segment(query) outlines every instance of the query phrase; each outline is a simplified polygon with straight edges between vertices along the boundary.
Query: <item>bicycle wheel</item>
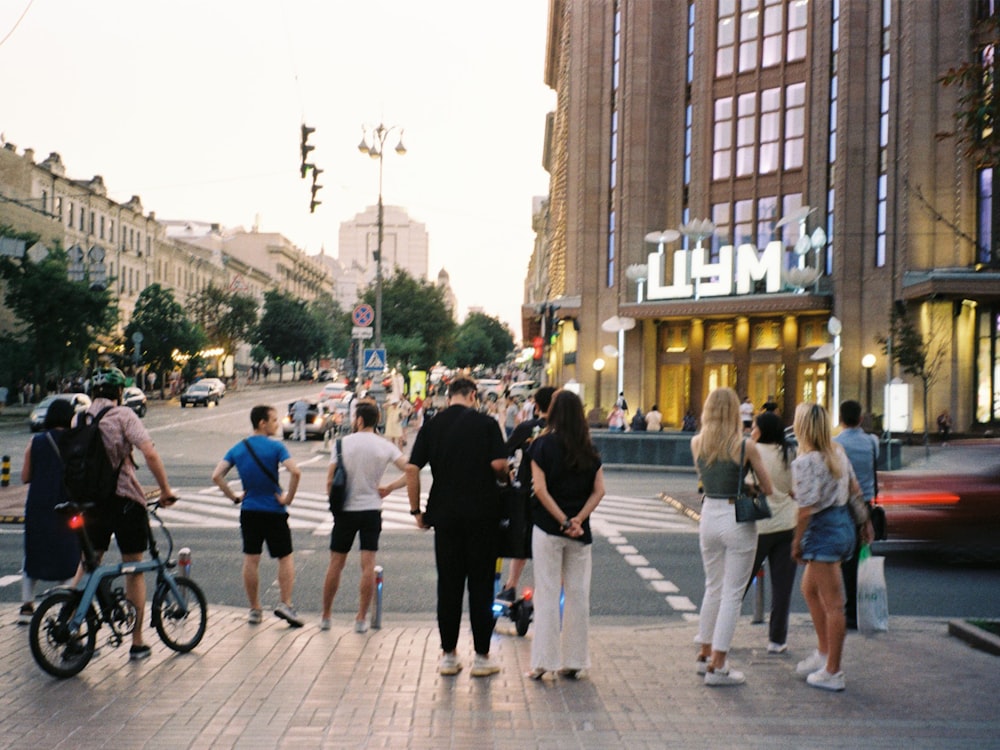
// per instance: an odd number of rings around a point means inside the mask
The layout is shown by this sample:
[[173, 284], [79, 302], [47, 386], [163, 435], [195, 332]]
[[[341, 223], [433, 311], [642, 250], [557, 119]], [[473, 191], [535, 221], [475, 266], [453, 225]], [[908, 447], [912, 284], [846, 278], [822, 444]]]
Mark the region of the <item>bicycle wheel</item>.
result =
[[202, 640], [207, 624], [207, 605], [205, 595], [197, 584], [182, 575], [173, 578], [182, 599], [177, 599], [165, 581], [158, 584], [153, 600], [152, 622], [161, 640], [173, 650], [184, 653], [191, 651]]
[[29, 630], [29, 639], [32, 655], [43, 670], [56, 677], [65, 678], [76, 675], [88, 664], [94, 653], [99, 623], [93, 611], [89, 612], [78, 633], [74, 637], [70, 634], [69, 625], [83, 595], [77, 591], [64, 590], [55, 592], [41, 602], [32, 619]]

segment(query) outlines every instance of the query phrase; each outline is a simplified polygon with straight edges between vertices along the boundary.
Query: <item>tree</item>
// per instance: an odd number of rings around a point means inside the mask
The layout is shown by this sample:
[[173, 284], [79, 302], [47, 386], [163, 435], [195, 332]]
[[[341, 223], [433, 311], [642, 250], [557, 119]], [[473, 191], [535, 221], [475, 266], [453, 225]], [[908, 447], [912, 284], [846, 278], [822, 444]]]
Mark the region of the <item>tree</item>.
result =
[[508, 328], [496, 318], [477, 312], [470, 314], [457, 330], [449, 363], [453, 366], [471, 366], [482, 365], [486, 367], [493, 367], [503, 364], [514, 349], [514, 337]]
[[66, 252], [57, 247], [36, 262], [29, 257], [0, 259], [0, 273], [6, 281], [5, 302], [19, 322], [11, 338], [30, 355], [30, 360], [34, 365], [36, 382], [43, 374], [63, 374], [82, 368], [91, 349], [98, 339], [110, 335], [117, 320], [117, 310], [110, 290], [90, 287], [89, 281], [69, 281]]
[[351, 340], [350, 330], [352, 325], [350, 315], [341, 309], [339, 304], [331, 295], [324, 293], [309, 303], [308, 309], [318, 333], [319, 349], [315, 354], [319, 356], [328, 355], [334, 358], [342, 358], [347, 356]]
[[205, 346], [207, 339], [203, 330], [189, 319], [184, 309], [175, 299], [171, 290], [163, 288], [159, 283], [154, 283], [143, 290], [138, 297], [131, 319], [124, 332], [126, 351], [134, 352], [133, 333], [142, 332], [141, 358], [147, 365], [160, 374], [161, 393], [165, 386], [166, 374], [174, 368], [174, 350], [188, 358], [192, 358]]
[[927, 340], [909, 317], [904, 307], [896, 306], [892, 313], [889, 336], [877, 338], [884, 352], [908, 374], [920, 379], [923, 388], [924, 444], [929, 457], [929, 433], [930, 417], [928, 409], [929, 390], [940, 376], [942, 367], [945, 361], [946, 352], [937, 335], [933, 333]]
[[283, 365], [288, 362], [305, 362], [315, 355], [321, 344], [314, 318], [308, 312], [305, 301], [296, 298], [285, 292], [271, 290], [265, 293], [265, 306], [258, 328], [258, 343], [265, 348], [271, 357], [279, 366], [279, 382], [282, 377]]
[[1000, 121], [1000, 102], [996, 90], [996, 54], [1000, 47], [1000, 19], [994, 14], [978, 21], [972, 35], [973, 55], [971, 60], [955, 68], [950, 69], [938, 79], [944, 87], [957, 86], [959, 90], [954, 117], [957, 124], [957, 131], [936, 134], [939, 139], [955, 137], [963, 150], [963, 154], [979, 166], [994, 166], [1000, 163], [1000, 133], [997, 128]]
[[[382, 330], [388, 356], [402, 370], [414, 368], [427, 369], [446, 356], [450, 349], [456, 325], [445, 301], [442, 289], [423, 279], [416, 279], [403, 269], [397, 269], [393, 276], [383, 280], [382, 301]], [[363, 301], [375, 306], [375, 288], [373, 283], [363, 294]]]
[[211, 284], [200, 292], [191, 297], [190, 306], [194, 320], [205, 330], [209, 343], [221, 348], [228, 354], [233, 354], [240, 343], [249, 341], [255, 332], [258, 319], [258, 305], [253, 297], [226, 290]]

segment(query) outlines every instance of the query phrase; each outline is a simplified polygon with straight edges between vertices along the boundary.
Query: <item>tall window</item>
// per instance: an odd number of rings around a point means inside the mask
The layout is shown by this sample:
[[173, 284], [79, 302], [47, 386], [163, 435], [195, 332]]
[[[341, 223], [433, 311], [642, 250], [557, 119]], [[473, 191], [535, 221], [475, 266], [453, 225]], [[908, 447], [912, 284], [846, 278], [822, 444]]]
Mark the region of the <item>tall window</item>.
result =
[[617, 181], [619, 134], [618, 100], [619, 96], [621, 40], [621, 4], [616, 0], [614, 9], [612, 51], [612, 80], [609, 154], [608, 219], [606, 273], [606, 287], [613, 287], [615, 283], [615, 267], [617, 251], [616, 211], [617, 201]]
[[806, 59], [807, 46], [808, 0], [719, 0], [716, 31], [716, 77], [730, 76], [735, 71], [743, 73]]
[[831, 53], [830, 108], [828, 128], [829, 133], [828, 148], [827, 203], [827, 223], [826, 232], [828, 240], [824, 265], [827, 274], [832, 274], [832, 268], [835, 210], [836, 195], [835, 186], [838, 128], [838, 102], [839, 76], [838, 72], [839, 56], [839, 36], [840, 0], [833, 0], [831, 7]]
[[723, 97], [716, 100], [714, 106], [713, 141], [713, 180], [727, 179], [734, 173], [738, 177], [772, 173], [802, 167], [804, 156], [805, 124], [805, 83], [795, 83], [783, 88], [773, 88], [742, 94], [737, 97]]
[[890, 79], [891, 65], [890, 44], [891, 18], [891, 8], [892, 0], [883, 0], [882, 5], [883, 12], [881, 41], [882, 47], [880, 78], [879, 155], [879, 174], [877, 186], [877, 227], [875, 264], [879, 267], [885, 266], [887, 260], [888, 202], [888, 191], [887, 187], [889, 159], [888, 147], [889, 141]]

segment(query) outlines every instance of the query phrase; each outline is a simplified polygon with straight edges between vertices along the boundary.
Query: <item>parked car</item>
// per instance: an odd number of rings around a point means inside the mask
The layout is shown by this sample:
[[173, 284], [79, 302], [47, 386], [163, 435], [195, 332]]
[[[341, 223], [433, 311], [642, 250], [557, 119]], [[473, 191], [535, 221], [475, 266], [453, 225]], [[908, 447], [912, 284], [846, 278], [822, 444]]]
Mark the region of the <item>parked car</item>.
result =
[[56, 399], [69, 400], [73, 405], [76, 414], [86, 410], [91, 404], [91, 400], [87, 395], [80, 393], [62, 393], [53, 395], [47, 396], [32, 409], [29, 416], [29, 427], [32, 432], [37, 432], [44, 429], [44, 421], [49, 407]]
[[189, 386], [180, 397], [180, 404], [182, 408], [188, 405], [196, 406], [201, 404], [207, 407], [210, 403], [218, 404], [222, 396], [213, 389], [211, 385], [203, 381], [199, 381]]
[[342, 382], [329, 382], [323, 387], [318, 400], [323, 401], [338, 400], [342, 398], [347, 391], [347, 385]]
[[879, 493], [877, 501], [885, 507], [888, 536], [887, 549], [897, 546], [912, 546], [929, 548], [951, 559], [1000, 560], [1000, 464], [996, 446], [970, 446], [950, 447], [943, 450], [956, 451], [952, 466], [937, 468], [882, 471], [878, 474]]
[[[309, 408], [306, 420], [306, 436], [322, 438], [325, 433], [334, 427], [334, 416], [332, 411], [327, 408], [324, 402], [309, 399]], [[281, 423], [284, 439], [290, 439], [294, 432], [294, 421], [292, 417], [292, 411], [295, 401], [288, 404], [288, 411]]]
[[311, 381], [315, 380], [316, 376], [315, 371], [310, 368], [305, 368], [300, 371], [299, 378], [300, 381]]
[[122, 404], [130, 408], [141, 418], [146, 414], [147, 408], [147, 396], [140, 388], [132, 386], [124, 389], [122, 397]]
[[196, 382], [207, 384], [220, 399], [224, 397], [226, 392], [226, 385], [220, 378], [202, 378]]
[[317, 379], [320, 382], [328, 382], [333, 380], [335, 376], [334, 372], [328, 369], [324, 369], [319, 372]]

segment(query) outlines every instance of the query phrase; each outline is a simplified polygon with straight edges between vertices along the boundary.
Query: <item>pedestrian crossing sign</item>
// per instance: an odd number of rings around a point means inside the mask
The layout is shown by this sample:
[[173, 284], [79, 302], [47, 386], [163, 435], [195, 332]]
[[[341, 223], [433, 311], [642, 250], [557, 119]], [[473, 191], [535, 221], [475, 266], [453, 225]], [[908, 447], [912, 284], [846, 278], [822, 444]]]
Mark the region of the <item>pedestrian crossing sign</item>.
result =
[[371, 372], [382, 372], [386, 367], [386, 350], [382, 348], [363, 349], [363, 370]]

